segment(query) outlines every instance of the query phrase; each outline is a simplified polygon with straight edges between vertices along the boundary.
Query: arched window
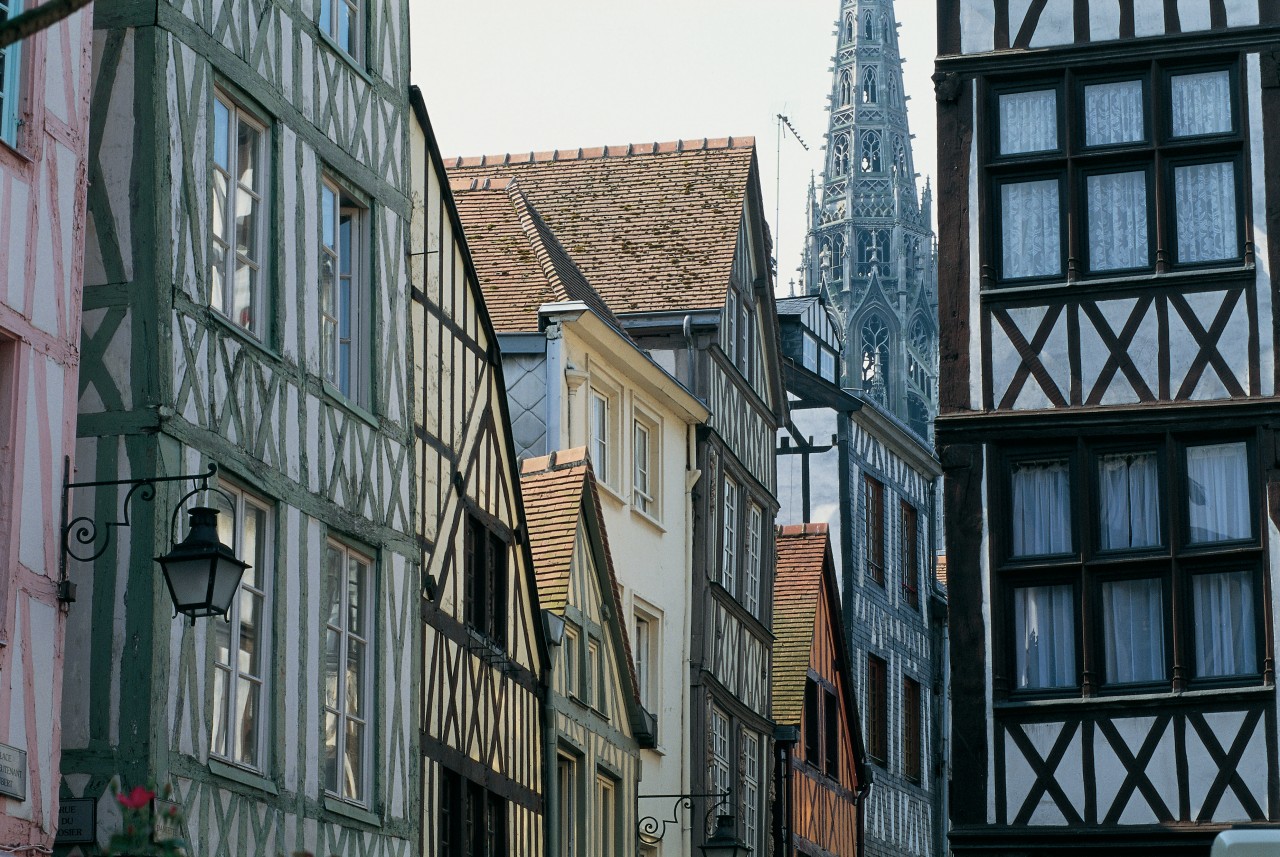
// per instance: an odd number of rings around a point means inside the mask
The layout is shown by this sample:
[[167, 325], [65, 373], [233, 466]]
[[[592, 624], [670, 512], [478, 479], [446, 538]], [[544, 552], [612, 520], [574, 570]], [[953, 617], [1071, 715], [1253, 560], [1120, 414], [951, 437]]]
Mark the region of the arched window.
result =
[[839, 105], [846, 106], [850, 104], [852, 96], [852, 76], [849, 69], [845, 69], [841, 71], [839, 79]]
[[849, 149], [849, 134], [841, 132], [835, 136], [832, 146], [832, 175], [837, 176], [843, 175], [848, 171], [850, 154]]
[[887, 366], [889, 354], [890, 331], [883, 319], [877, 313], [871, 313], [864, 319], [861, 330], [862, 356], [862, 389], [883, 388], [887, 385]]
[[927, 409], [920, 397], [911, 393], [908, 397], [908, 409], [907, 420], [910, 427], [919, 437], [927, 439], [929, 422]]
[[831, 252], [830, 277], [831, 282], [837, 284], [842, 284], [844, 279], [843, 274], [843, 266], [845, 247], [845, 243], [842, 235], [837, 233], [830, 239]]
[[860, 167], [862, 172], [878, 172], [882, 170], [881, 136], [879, 132], [874, 130], [861, 132], [860, 141]]
[[875, 17], [871, 11], [867, 11], [864, 16], [863, 29], [863, 34], [865, 39], [871, 41], [876, 41], [877, 31]]
[[883, 278], [889, 276], [889, 267], [891, 252], [889, 230], [867, 230], [859, 229], [856, 236], [857, 272], [858, 276], [869, 276], [874, 267]]
[[888, 73], [885, 83], [887, 103], [891, 105], [898, 105], [898, 85], [896, 76], [892, 73]]
[[913, 320], [910, 330], [910, 341], [912, 348], [916, 350], [921, 356], [927, 356], [929, 353], [930, 336], [928, 327], [922, 317], [917, 315]]
[[876, 66], [871, 65], [863, 68], [862, 73], [861, 99], [863, 103], [872, 104], [876, 103], [878, 99], [878, 70]]
[[907, 154], [905, 145], [901, 136], [896, 136], [894, 143], [894, 165], [896, 174], [903, 177], [909, 177], [907, 171]]
[[851, 12], [844, 17], [843, 37], [843, 41], [847, 43], [853, 41], [854, 35], [854, 14]]

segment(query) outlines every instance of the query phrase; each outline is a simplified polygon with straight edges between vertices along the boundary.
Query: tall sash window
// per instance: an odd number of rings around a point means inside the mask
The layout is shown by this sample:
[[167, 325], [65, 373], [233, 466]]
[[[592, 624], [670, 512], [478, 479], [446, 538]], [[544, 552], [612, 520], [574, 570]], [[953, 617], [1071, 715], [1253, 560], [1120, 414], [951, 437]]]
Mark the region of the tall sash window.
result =
[[1188, 490], [1190, 537], [1191, 543], [1208, 543], [1246, 539], [1252, 535], [1249, 504], [1247, 448], [1243, 442], [1188, 447], [1186, 455]]
[[1074, 591], [1071, 585], [1020, 587], [1013, 591], [1015, 626], [1016, 687], [1025, 689], [1069, 687], [1078, 684], [1076, 673]]
[[1012, 482], [1012, 548], [1014, 556], [1034, 556], [1069, 553], [1072, 548], [1071, 528], [1072, 522], [1069, 466], [1066, 460], [1021, 462], [1014, 467]]

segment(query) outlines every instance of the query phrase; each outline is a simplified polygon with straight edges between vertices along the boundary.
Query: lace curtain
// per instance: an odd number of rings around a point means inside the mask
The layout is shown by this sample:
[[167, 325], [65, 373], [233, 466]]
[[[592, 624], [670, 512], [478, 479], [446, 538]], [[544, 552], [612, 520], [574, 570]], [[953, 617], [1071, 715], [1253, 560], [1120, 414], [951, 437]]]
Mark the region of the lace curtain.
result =
[[1190, 521], [1190, 542], [1195, 543], [1206, 543], [1246, 539], [1252, 536], [1251, 518], [1249, 507], [1248, 469], [1246, 445], [1242, 442], [1191, 447], [1187, 449], [1187, 468]]
[[1193, 136], [1231, 132], [1233, 124], [1229, 72], [1224, 70], [1202, 73], [1172, 76], [1171, 81], [1171, 93], [1172, 131], [1174, 137]]
[[1077, 684], [1076, 676], [1073, 589], [1070, 585], [1021, 587], [1013, 591], [1015, 614], [1015, 680], [1017, 688], [1038, 688], [1069, 687]]
[[1072, 548], [1069, 469], [1066, 460], [1018, 464], [1012, 475], [1013, 551], [1014, 556], [1031, 556], [1069, 553]]
[[1098, 271], [1144, 267], [1149, 264], [1146, 177], [1145, 170], [1121, 173], [1087, 176], [1089, 256], [1091, 270]]
[[1053, 150], [1058, 148], [1056, 89], [1000, 95], [999, 101], [1000, 113], [1000, 151], [1002, 155], [1009, 155]]
[[1177, 242], [1177, 260], [1183, 263], [1230, 259], [1239, 256], [1238, 246], [1235, 181], [1235, 165], [1232, 161], [1175, 167], [1174, 172]]
[[1086, 133], [1084, 142], [1089, 146], [1114, 145], [1144, 140], [1144, 120], [1143, 89], [1141, 81], [1123, 81], [1114, 83], [1092, 85], [1084, 87]]
[[1100, 518], [1100, 547], [1105, 550], [1136, 548], [1155, 546], [1161, 544], [1160, 525], [1160, 501], [1156, 457], [1154, 453], [1116, 454], [1102, 456], [1099, 462]]
[[1006, 278], [1018, 278], [1038, 276], [1053, 276], [1061, 273], [1061, 233], [1059, 203], [1059, 183], [1056, 178], [1035, 181], [1006, 183], [1001, 188], [1002, 275]]
[[1251, 674], [1258, 672], [1254, 605], [1253, 574], [1249, 571], [1195, 575], [1192, 580], [1193, 607], [1195, 620], [1195, 676], [1206, 677]]
[[1103, 616], [1105, 651], [1105, 678], [1108, 683], [1127, 683], [1163, 680], [1166, 676], [1164, 617], [1161, 582], [1157, 579], [1106, 581], [1102, 586]]

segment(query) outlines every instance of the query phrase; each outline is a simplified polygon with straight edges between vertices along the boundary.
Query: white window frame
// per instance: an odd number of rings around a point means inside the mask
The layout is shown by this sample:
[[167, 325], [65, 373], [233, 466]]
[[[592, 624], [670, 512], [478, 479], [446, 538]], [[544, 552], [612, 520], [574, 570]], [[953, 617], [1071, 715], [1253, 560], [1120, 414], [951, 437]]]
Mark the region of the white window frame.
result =
[[579, 758], [561, 749], [557, 754], [558, 799], [560, 806], [560, 857], [580, 857], [581, 850], [579, 793], [580, 789], [579, 774]]
[[[727, 794], [731, 792], [730, 743], [730, 722], [728, 716], [717, 707], [711, 706], [709, 718], [708, 739], [710, 745], [708, 749], [709, 766], [708, 779], [713, 800], [718, 800], [721, 795]], [[709, 827], [714, 824], [715, 819], [708, 819]]]
[[[363, 59], [365, 39], [365, 19], [366, 15], [364, 0], [320, 0], [318, 19], [318, 27], [333, 43], [354, 60], [359, 61]], [[350, 21], [348, 44], [343, 44], [340, 30], [340, 14], [344, 9], [348, 12]]]
[[[211, 643], [214, 680], [210, 683], [213, 707], [209, 754], [227, 762], [259, 773], [267, 769], [266, 750], [271, 697], [270, 675], [273, 662], [272, 629], [274, 552], [274, 509], [270, 502], [225, 482], [218, 485], [221, 493], [232, 500], [233, 508], [220, 510], [218, 525], [220, 539], [231, 545], [236, 554], [252, 564], [250, 573], [258, 585], [252, 585], [247, 577], [242, 579], [224, 623], [215, 623]], [[255, 642], [259, 659], [257, 675], [250, 672], [240, 654], [239, 643], [243, 630], [243, 608], [246, 600], [259, 602], [259, 625]], [[236, 712], [244, 710], [246, 700], [241, 698], [241, 689], [247, 686], [257, 697], [250, 759], [245, 759]], [[255, 548], [250, 553], [244, 542], [246, 513], [250, 508], [261, 514]], [[226, 663], [219, 660], [216, 641], [224, 629], [226, 633], [228, 658]], [[223, 692], [220, 697], [218, 675], [223, 677]], [[223, 740], [218, 737], [218, 724], [223, 725]]]
[[646, 604], [634, 610], [633, 652], [642, 705], [656, 716], [661, 707], [661, 687], [662, 663], [661, 659], [662, 627], [661, 611]]
[[[21, 85], [23, 66], [21, 42], [16, 42], [0, 51], [0, 69], [3, 73], [4, 86], [0, 92], [0, 141], [16, 147], [20, 118]], [[4, 11], [6, 19], [11, 19], [23, 11], [23, 0], [0, 0], [0, 11]]]
[[728, 292], [725, 317], [727, 330], [722, 340], [724, 344], [724, 349], [731, 364], [736, 365], [736, 360], [738, 320], [738, 301], [737, 294], [732, 289]]
[[[267, 261], [270, 257], [268, 221], [271, 213], [269, 201], [270, 179], [270, 128], [221, 89], [214, 91], [214, 118], [211, 131], [213, 142], [210, 152], [210, 260], [208, 290], [209, 305], [233, 324], [260, 339], [265, 338], [267, 327]], [[238, 146], [237, 141], [241, 124], [258, 133], [258, 146], [254, 156], [257, 162], [252, 179], [254, 187], [247, 187], [239, 181]], [[236, 236], [236, 214], [244, 198], [248, 198], [250, 206], [258, 205], [254, 218], [255, 230], [253, 238], [258, 254], [241, 253]], [[247, 303], [248, 321], [236, 317], [235, 278], [242, 264], [250, 273], [251, 281]], [[223, 239], [218, 237], [212, 207], [215, 196], [214, 183], [220, 174], [227, 187], [222, 228]], [[223, 244], [223, 260], [220, 267], [221, 295], [215, 295], [213, 285], [213, 267], [214, 249]], [[218, 142], [218, 108], [227, 111], [226, 140]], [[225, 164], [218, 161], [220, 145], [225, 145]]]
[[[368, 353], [369, 299], [367, 252], [368, 209], [361, 206], [333, 180], [326, 176], [321, 187], [321, 264], [334, 266], [333, 294], [326, 299], [326, 279], [322, 269], [317, 298], [320, 317], [320, 369], [323, 379], [344, 396], [362, 406], [369, 403]], [[326, 224], [326, 205], [331, 210], [332, 222]], [[349, 236], [343, 239], [344, 228]]]
[[[635, 509], [653, 520], [659, 520], [661, 516], [660, 489], [661, 481], [661, 430], [658, 422], [637, 410], [633, 421], [632, 444], [632, 455], [633, 459], [632, 480], [633, 505]], [[644, 439], [643, 450], [641, 440], [642, 435]]]
[[745, 842], [754, 848], [758, 840], [760, 808], [760, 738], [756, 733], [744, 729], [741, 734], [743, 769], [741, 796], [741, 809]]
[[588, 634], [586, 648], [587, 694], [587, 698], [591, 706], [599, 711], [603, 712], [605, 705], [605, 693], [603, 677], [603, 646], [600, 640], [593, 634]]
[[596, 857], [618, 857], [619, 821], [619, 785], [617, 779], [599, 769], [596, 776], [596, 810], [597, 828]]
[[759, 617], [761, 573], [761, 560], [763, 553], [763, 511], [759, 505], [751, 502], [748, 507], [743, 586], [743, 605], [755, 616]]
[[741, 487], [730, 477], [726, 476], [724, 482], [724, 493], [722, 509], [722, 536], [723, 540], [720, 582], [725, 589], [736, 597], [737, 593], [738, 551], [738, 520], [739, 502]]
[[599, 481], [607, 485], [613, 485], [611, 459], [613, 452], [612, 425], [616, 399], [607, 392], [592, 386], [588, 400], [588, 425], [592, 466]]
[[[322, 696], [322, 716], [326, 722], [332, 714], [336, 719], [335, 748], [337, 781], [332, 788], [329, 781], [324, 782], [324, 792], [345, 801], [365, 806], [371, 803], [372, 696], [371, 691], [374, 660], [372, 627], [375, 565], [371, 556], [342, 542], [330, 538], [326, 543], [324, 575], [327, 579], [331, 573], [330, 558], [336, 555], [341, 561], [340, 579], [325, 581], [330, 586], [337, 586], [339, 614], [335, 626], [332, 615], [325, 620], [322, 632], [326, 639], [331, 632], [337, 634], [339, 651], [335, 662], [343, 667], [337, 671], [333, 706]], [[361, 750], [361, 770], [350, 773], [360, 778], [354, 789], [349, 789], [342, 776], [347, 756], [345, 736], [350, 721], [364, 728]], [[351, 565], [358, 562], [364, 566], [364, 578], [361, 588], [361, 624], [365, 631], [364, 637], [352, 632], [348, 621], [351, 615], [349, 603]], [[352, 642], [364, 645], [363, 673], [355, 690], [359, 715], [348, 709], [347, 665]], [[321, 750], [323, 754], [328, 738], [328, 728], [322, 723]], [[329, 677], [326, 671], [322, 695], [327, 690]]]

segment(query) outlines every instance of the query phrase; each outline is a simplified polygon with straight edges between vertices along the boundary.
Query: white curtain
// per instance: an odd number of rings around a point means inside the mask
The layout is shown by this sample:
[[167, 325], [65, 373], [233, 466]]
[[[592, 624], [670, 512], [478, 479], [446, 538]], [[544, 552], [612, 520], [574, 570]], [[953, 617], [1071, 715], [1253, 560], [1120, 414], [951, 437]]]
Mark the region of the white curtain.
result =
[[1002, 155], [1007, 155], [1054, 150], [1058, 148], [1056, 90], [1044, 90], [1000, 95], [1000, 151]]
[[1085, 100], [1086, 146], [1110, 145], [1142, 141], [1144, 137], [1144, 118], [1143, 89], [1141, 81], [1124, 81], [1112, 83], [1091, 85], [1084, 88]]
[[1146, 174], [1143, 170], [1123, 173], [1091, 175], [1087, 178], [1088, 223], [1090, 269], [1096, 271], [1144, 267], [1149, 265]]
[[1175, 167], [1174, 174], [1177, 241], [1177, 261], [1183, 263], [1230, 259], [1238, 256], [1235, 165], [1232, 161]]
[[1172, 130], [1175, 137], [1203, 135], [1230, 132], [1232, 128], [1232, 112], [1229, 71], [1219, 71], [1173, 76], [1171, 82]]
[[1101, 549], [1108, 550], [1147, 547], [1160, 544], [1160, 502], [1156, 455], [1149, 452], [1136, 454], [1115, 454], [1102, 456], [1099, 461]]
[[1057, 178], [1025, 182], [1008, 183], [1001, 186], [1001, 199], [1003, 278], [1015, 278], [1058, 275], [1061, 271], [1061, 255], [1059, 185]]
[[1250, 538], [1252, 533], [1249, 497], [1247, 453], [1245, 442], [1190, 447], [1186, 450], [1190, 519], [1190, 539], [1192, 543], [1208, 543]]
[[1254, 603], [1253, 574], [1249, 571], [1195, 575], [1192, 581], [1196, 655], [1196, 677], [1206, 677], [1258, 673]]
[[1102, 586], [1103, 618], [1105, 645], [1105, 680], [1109, 683], [1126, 683], [1163, 680], [1166, 676], [1162, 592], [1158, 578], [1104, 582]]
[[1015, 610], [1016, 684], [1017, 688], [1041, 688], [1076, 686], [1074, 610], [1072, 600], [1073, 588], [1069, 584], [1020, 588], [1013, 590]]
[[1069, 553], [1072, 549], [1069, 469], [1066, 460], [1022, 463], [1015, 467], [1012, 475], [1013, 551], [1014, 556], [1031, 556]]

